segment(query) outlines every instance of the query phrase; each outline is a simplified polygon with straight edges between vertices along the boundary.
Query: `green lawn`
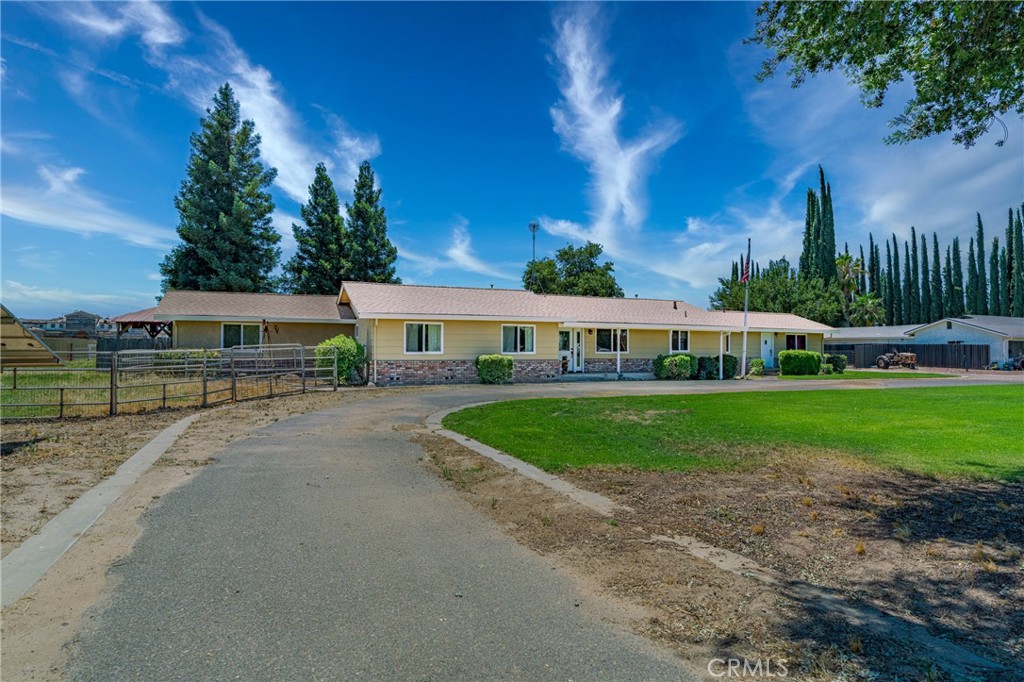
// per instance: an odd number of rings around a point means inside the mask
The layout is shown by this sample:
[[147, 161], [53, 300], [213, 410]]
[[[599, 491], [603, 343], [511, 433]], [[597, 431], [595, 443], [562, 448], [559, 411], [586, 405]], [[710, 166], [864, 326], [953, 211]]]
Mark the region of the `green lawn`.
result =
[[1012, 480], [1024, 480], [1024, 385], [1001, 386], [960, 386], [870, 390], [772, 391], [725, 394], [566, 399], [514, 400], [468, 409], [446, 416], [443, 425], [552, 472], [574, 467], [609, 466], [680, 470], [697, 468], [732, 469], [755, 465], [792, 447], [805, 452], [830, 450], [883, 466], [921, 473]]
[[872, 380], [918, 378], [951, 378], [955, 376], [951, 374], [918, 372], [914, 371], [878, 371], [846, 370], [842, 374], [820, 375], [780, 375], [779, 378], [785, 380], [861, 380], [865, 379]]

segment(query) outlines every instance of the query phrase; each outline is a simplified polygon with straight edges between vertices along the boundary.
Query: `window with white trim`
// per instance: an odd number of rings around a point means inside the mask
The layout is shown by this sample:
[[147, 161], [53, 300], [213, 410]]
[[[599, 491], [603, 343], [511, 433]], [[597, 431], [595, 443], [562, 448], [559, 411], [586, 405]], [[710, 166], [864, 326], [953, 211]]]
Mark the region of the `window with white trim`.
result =
[[628, 330], [624, 329], [597, 329], [595, 333], [596, 353], [628, 353]]
[[260, 345], [261, 337], [261, 327], [259, 323], [246, 324], [234, 323], [224, 323], [222, 326], [222, 348], [229, 348], [242, 345], [247, 346], [256, 346]]
[[683, 353], [688, 352], [688, 332], [681, 330], [670, 330], [670, 353]]
[[807, 336], [803, 334], [786, 334], [786, 350], [807, 350]]
[[443, 325], [439, 323], [420, 323], [406, 322], [405, 327], [405, 354], [431, 353], [438, 354], [443, 353]]
[[535, 326], [531, 325], [502, 325], [502, 353], [509, 354], [531, 354], [535, 352]]

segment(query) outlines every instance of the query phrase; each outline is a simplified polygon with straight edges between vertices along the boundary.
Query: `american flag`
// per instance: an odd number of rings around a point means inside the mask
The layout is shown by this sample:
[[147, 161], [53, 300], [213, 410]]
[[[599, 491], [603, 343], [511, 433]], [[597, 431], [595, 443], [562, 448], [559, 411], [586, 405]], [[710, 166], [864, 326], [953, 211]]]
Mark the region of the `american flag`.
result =
[[750, 277], [751, 253], [750, 254], [751, 245], [751, 241], [752, 240], [748, 239], [748, 251], [746, 259], [743, 265], [742, 275], [740, 281], [740, 282], [745, 283], [749, 281]]

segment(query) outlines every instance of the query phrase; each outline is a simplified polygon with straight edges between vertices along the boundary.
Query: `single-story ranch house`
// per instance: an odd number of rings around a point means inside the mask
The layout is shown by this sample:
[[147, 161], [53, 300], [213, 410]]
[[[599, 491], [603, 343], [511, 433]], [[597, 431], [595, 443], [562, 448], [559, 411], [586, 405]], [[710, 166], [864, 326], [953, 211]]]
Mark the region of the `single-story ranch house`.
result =
[[[311, 345], [342, 333], [352, 335], [366, 347], [371, 381], [379, 385], [397, 385], [477, 382], [474, 359], [483, 354], [505, 353], [515, 359], [515, 381], [550, 381], [569, 373], [606, 373], [651, 372], [656, 355], [685, 352], [695, 356], [742, 355], [743, 312], [705, 310], [681, 301], [546, 295], [520, 290], [343, 282], [338, 297], [216, 292], [170, 291], [162, 298], [153, 318], [172, 322], [175, 348], [205, 348], [288, 343]], [[747, 358], [763, 358], [768, 369], [776, 366], [778, 351], [789, 349], [822, 351], [824, 336], [831, 328], [795, 315], [751, 312], [749, 316]]]

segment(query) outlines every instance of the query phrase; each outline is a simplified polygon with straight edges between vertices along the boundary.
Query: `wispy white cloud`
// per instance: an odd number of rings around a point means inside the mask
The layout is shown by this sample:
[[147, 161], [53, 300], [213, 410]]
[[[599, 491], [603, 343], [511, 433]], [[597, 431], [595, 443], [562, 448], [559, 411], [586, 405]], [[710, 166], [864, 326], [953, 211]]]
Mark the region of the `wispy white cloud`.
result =
[[[85, 36], [104, 42], [136, 35], [145, 49], [145, 60], [166, 74], [168, 92], [183, 97], [197, 113], [204, 114], [216, 90], [225, 82], [230, 82], [240, 103], [242, 116], [254, 120], [262, 138], [261, 153], [264, 161], [278, 170], [275, 184], [296, 202], [306, 202], [315, 164], [325, 162], [341, 188], [351, 187], [361, 160], [374, 158], [380, 154], [380, 143], [376, 135], [355, 132], [335, 113], [323, 110], [332, 140], [326, 144], [313, 144], [301, 118], [287, 100], [284, 89], [267, 68], [253, 62], [227, 29], [197, 10], [197, 16], [202, 32], [192, 37], [167, 11], [164, 5], [151, 2], [110, 3], [77, 2], [73, 3], [55, 3], [46, 10], [60, 22], [84, 31]], [[66, 90], [85, 109], [102, 120], [102, 109], [94, 107], [95, 97], [90, 97], [87, 73], [96, 69], [85, 63], [79, 71], [70, 71], [62, 77]]]
[[304, 225], [301, 218], [277, 209], [271, 215], [273, 225], [282, 238], [280, 245], [283, 249], [290, 251], [295, 249], [297, 244], [295, 240], [292, 225]]
[[545, 229], [552, 233], [578, 240], [587, 239], [601, 243], [611, 255], [621, 254], [620, 237], [622, 232], [636, 232], [647, 217], [646, 181], [658, 157], [682, 136], [682, 123], [668, 117], [651, 123], [633, 139], [624, 139], [620, 129], [624, 112], [624, 99], [609, 78], [609, 59], [601, 43], [601, 19], [597, 4], [579, 4], [555, 12], [554, 22], [556, 34], [554, 50], [560, 71], [559, 84], [562, 98], [550, 111], [556, 131], [565, 149], [586, 164], [591, 174], [591, 201], [590, 224], [586, 226], [569, 221], [548, 218], [544, 222]]
[[453, 224], [449, 246], [443, 251], [443, 257], [424, 254], [412, 249], [402, 243], [397, 244], [401, 258], [412, 263], [419, 272], [426, 276], [431, 276], [436, 270], [460, 270], [505, 280], [516, 281], [517, 277], [482, 260], [475, 252], [469, 230], [469, 221], [461, 216], [457, 216]]
[[175, 242], [175, 231], [135, 217], [111, 206], [108, 199], [81, 186], [79, 180], [85, 171], [77, 167], [41, 166], [37, 169], [44, 185], [3, 185], [0, 213], [6, 217], [46, 227], [88, 236], [99, 234], [110, 235], [137, 246], [165, 249]]
[[1, 294], [5, 303], [20, 304], [24, 303], [33, 305], [48, 304], [61, 304], [71, 308], [77, 303], [109, 304], [120, 305], [148, 300], [152, 300], [153, 294], [146, 293], [118, 294], [111, 294], [80, 292], [62, 288], [41, 287], [5, 279]]

